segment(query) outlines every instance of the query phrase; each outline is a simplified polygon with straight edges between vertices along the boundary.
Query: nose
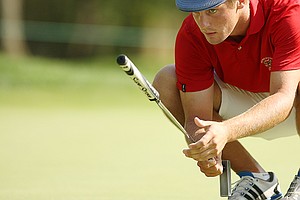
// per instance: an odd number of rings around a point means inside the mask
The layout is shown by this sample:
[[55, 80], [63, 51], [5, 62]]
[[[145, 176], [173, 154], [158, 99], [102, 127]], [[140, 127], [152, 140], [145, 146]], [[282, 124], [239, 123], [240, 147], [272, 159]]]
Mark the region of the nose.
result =
[[193, 15], [194, 19], [198, 25], [201, 29], [204, 29], [210, 26], [210, 23], [208, 17], [205, 13], [200, 11], [201, 12], [193, 12]]

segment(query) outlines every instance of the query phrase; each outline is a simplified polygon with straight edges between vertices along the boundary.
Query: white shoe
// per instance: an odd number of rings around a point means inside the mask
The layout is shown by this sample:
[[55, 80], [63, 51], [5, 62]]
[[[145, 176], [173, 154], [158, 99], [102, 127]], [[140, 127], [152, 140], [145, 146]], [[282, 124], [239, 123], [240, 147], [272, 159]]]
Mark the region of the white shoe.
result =
[[284, 200], [300, 200], [300, 176], [295, 176], [295, 177], [291, 184], [290, 185], [290, 186], [287, 193], [283, 199]]
[[[231, 196], [227, 199], [232, 200], [277, 200], [281, 198], [282, 198], [282, 193], [281, 193], [279, 185], [278, 180], [275, 175], [272, 172], [264, 173], [241, 172], [237, 174], [242, 178], [238, 181], [237, 181], [232, 191], [232, 192]], [[266, 177], [268, 178], [263, 178]]]

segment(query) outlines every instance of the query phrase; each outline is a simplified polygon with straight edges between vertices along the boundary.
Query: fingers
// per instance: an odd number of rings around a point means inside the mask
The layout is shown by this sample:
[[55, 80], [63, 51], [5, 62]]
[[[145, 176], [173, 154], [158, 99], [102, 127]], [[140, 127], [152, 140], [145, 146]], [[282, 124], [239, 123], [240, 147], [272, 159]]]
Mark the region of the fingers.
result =
[[[194, 148], [194, 149], [198, 148], [199, 149], [204, 148], [208, 148], [210, 143], [212, 140], [214, 136], [212, 132], [211, 131], [207, 131], [198, 141], [189, 145], [189, 148]], [[197, 135], [197, 132], [196, 133]]]
[[209, 143], [213, 138], [215, 134], [209, 129], [211, 125], [215, 123], [214, 121], [207, 121], [201, 120], [197, 117], [195, 117], [194, 120], [195, 123], [199, 128], [195, 133], [196, 136], [199, 135], [202, 137], [198, 139], [196, 143], [190, 144], [190, 148], [191, 147], [199, 148], [207, 146]]
[[202, 138], [201, 140], [195, 143], [193, 143], [188, 146], [189, 148], [183, 150], [183, 152], [185, 155], [185, 156], [193, 159], [197, 161], [205, 161], [211, 158], [213, 158], [217, 156], [218, 155], [218, 151], [216, 147], [216, 144], [212, 143], [209, 143], [204, 145], [202, 141], [201, 142]]
[[211, 158], [213, 158], [217, 156], [222, 150], [227, 142], [226, 139], [224, 131], [224, 127], [220, 123], [212, 121], [207, 121], [201, 120], [195, 116], [194, 120], [195, 124], [200, 128], [194, 133], [195, 137], [199, 136], [199, 139], [195, 141], [197, 142], [191, 144], [188, 146], [189, 148], [183, 150], [184, 155], [197, 161], [205, 161]]
[[216, 161], [213, 165], [211, 162], [207, 161], [198, 161], [197, 164], [199, 167], [201, 172], [205, 174], [208, 177], [214, 177], [222, 174], [223, 172], [223, 167], [221, 163], [217, 162]]
[[190, 149], [184, 149], [183, 152], [184, 153], [186, 157], [191, 158], [197, 161], [206, 161], [217, 156], [217, 150], [215, 149], [194, 149], [188, 148]]
[[196, 140], [197, 141], [201, 141], [202, 143], [197, 144], [199, 145], [203, 145], [203, 146], [208, 143], [211, 139], [210, 136], [207, 136], [208, 133], [207, 133], [209, 126], [214, 122], [209, 121], [205, 121], [201, 120], [197, 117], [194, 118], [194, 119], [194, 123], [200, 128], [195, 132], [195, 137], [199, 136], [201, 137]]
[[195, 124], [199, 127], [201, 127], [199, 128], [205, 127], [210, 125], [215, 122], [211, 121], [207, 121], [201, 120], [197, 117], [195, 117], [194, 120]]

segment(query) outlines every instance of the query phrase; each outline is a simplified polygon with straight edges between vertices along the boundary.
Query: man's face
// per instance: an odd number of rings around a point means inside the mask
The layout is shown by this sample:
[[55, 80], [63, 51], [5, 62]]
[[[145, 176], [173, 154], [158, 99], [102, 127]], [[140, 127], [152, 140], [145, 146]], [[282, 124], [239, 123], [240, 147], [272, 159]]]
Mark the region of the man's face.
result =
[[235, 29], [239, 19], [239, 15], [238, 10], [236, 5], [232, 5], [232, 2], [227, 2], [219, 6], [212, 9], [198, 12], [194, 12], [192, 13], [195, 21], [207, 40], [210, 44], [218, 44], [224, 41], [228, 36], [233, 35], [234, 35], [236, 31]]

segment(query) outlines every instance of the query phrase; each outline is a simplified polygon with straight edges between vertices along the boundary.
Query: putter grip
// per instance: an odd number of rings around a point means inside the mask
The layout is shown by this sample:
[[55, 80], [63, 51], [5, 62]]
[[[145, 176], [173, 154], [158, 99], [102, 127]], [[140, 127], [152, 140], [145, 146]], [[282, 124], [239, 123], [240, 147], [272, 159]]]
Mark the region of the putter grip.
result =
[[[122, 54], [118, 56], [117, 59], [117, 63], [118, 63], [120, 67], [121, 65], [123, 70], [127, 75], [131, 76], [134, 76], [135, 74], [133, 73], [135, 73], [132, 65], [134, 64], [131, 65], [130, 60], [126, 57], [127, 56]], [[137, 69], [136, 71], [138, 71]]]
[[122, 54], [118, 56], [117, 59], [117, 63], [120, 65], [125, 65], [126, 63], [126, 56], [123, 54]]
[[159, 94], [157, 91], [148, 81], [126, 55], [122, 54], [118, 56], [116, 61], [122, 69], [135, 83], [139, 88], [147, 97], [150, 101], [158, 101], [159, 99]]

